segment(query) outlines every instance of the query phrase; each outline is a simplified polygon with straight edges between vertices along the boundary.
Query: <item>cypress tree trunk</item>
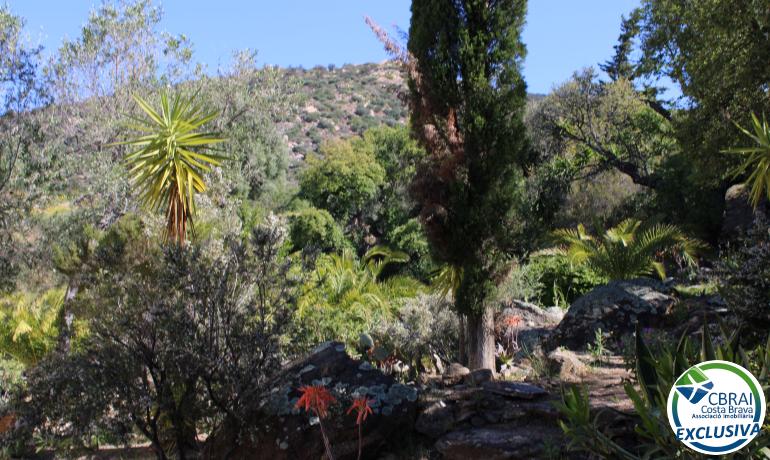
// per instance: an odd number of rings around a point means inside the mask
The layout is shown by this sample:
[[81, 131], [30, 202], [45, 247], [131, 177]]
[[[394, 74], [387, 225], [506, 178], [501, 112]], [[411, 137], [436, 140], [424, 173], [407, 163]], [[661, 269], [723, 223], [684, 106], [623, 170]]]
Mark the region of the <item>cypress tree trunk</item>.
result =
[[468, 343], [468, 366], [471, 370], [483, 368], [490, 369], [495, 374], [495, 354], [494, 331], [494, 310], [490, 307], [484, 307], [481, 312], [467, 315], [467, 330], [466, 334]]

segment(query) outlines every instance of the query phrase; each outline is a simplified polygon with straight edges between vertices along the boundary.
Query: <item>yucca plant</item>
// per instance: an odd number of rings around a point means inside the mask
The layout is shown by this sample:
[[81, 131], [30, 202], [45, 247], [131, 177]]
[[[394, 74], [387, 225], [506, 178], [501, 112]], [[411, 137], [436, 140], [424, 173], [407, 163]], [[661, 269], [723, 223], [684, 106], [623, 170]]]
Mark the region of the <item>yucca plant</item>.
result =
[[132, 117], [128, 127], [143, 134], [137, 138], [114, 144], [131, 146], [138, 149], [125, 156], [125, 162], [128, 168], [131, 182], [140, 196], [142, 205], [153, 213], [165, 208], [167, 238], [180, 244], [185, 242], [188, 226], [193, 230], [193, 217], [195, 213], [195, 194], [206, 191], [203, 175], [226, 158], [210, 152], [211, 146], [226, 141], [216, 132], [200, 132], [199, 129], [216, 118], [219, 112], [205, 110], [196, 100], [196, 94], [189, 97], [176, 94], [171, 101], [165, 91], [160, 94], [159, 108], [155, 109], [140, 96], [133, 96], [143, 113], [144, 117]]
[[751, 187], [750, 198], [752, 206], [756, 209], [764, 196], [770, 198], [770, 127], [763, 113], [762, 121], [752, 112], [752, 132], [736, 124], [739, 130], [754, 141], [756, 145], [752, 147], [734, 148], [724, 150], [725, 153], [741, 154], [745, 159], [733, 172], [735, 177], [747, 175], [746, 184]]
[[700, 241], [687, 237], [678, 227], [668, 224], [658, 224], [643, 229], [641, 220], [627, 219], [598, 237], [588, 234], [583, 225], [578, 225], [577, 229], [563, 229], [553, 232], [557, 246], [540, 253], [565, 257], [572, 263], [586, 265], [599, 275], [610, 280], [629, 279], [656, 274], [662, 278], [667, 274], [661, 258], [666, 255], [672, 255], [688, 266], [696, 266], [696, 253], [705, 246]]

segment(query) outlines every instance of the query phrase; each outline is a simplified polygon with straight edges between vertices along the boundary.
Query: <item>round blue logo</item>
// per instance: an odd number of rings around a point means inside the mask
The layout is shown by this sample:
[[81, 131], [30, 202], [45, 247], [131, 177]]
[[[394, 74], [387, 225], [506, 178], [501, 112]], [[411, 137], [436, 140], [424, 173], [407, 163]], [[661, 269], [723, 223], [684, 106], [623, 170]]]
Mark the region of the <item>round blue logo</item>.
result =
[[765, 417], [766, 406], [764, 393], [761, 386], [754, 376], [742, 366], [726, 361], [714, 360], [698, 364], [690, 368], [677, 379], [669, 394], [667, 406], [669, 422], [677, 439], [695, 451], [709, 455], [722, 455], [734, 452], [744, 447], [754, 439], [760, 431]]

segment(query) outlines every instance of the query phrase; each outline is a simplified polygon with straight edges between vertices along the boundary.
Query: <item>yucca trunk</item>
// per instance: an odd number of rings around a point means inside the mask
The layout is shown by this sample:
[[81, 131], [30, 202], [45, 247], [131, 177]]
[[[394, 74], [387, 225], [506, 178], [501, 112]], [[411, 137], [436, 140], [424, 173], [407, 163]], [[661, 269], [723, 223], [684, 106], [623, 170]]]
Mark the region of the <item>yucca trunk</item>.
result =
[[186, 235], [187, 221], [189, 216], [188, 211], [185, 205], [183, 196], [180, 194], [178, 185], [174, 182], [171, 187], [171, 192], [169, 196], [169, 202], [167, 212], [167, 236], [169, 240], [177, 242], [180, 246], [184, 244], [186, 239]]

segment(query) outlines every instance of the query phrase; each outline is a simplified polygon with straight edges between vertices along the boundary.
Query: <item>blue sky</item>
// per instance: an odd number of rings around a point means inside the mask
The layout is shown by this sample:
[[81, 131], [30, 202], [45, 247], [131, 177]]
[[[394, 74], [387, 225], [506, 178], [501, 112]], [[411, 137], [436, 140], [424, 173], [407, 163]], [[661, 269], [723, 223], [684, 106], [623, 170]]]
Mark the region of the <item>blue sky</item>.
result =
[[[165, 13], [162, 29], [174, 34], [184, 33], [193, 41], [197, 61], [204, 62], [211, 70], [228, 63], [233, 50], [248, 48], [259, 50], [258, 58], [261, 63], [310, 67], [314, 65], [379, 62], [387, 57], [363, 21], [363, 15], [369, 15], [386, 28], [393, 26], [408, 30], [410, 0], [220, 0], [216, 1], [162, 0], [161, 5]], [[524, 71], [530, 92], [546, 93], [555, 85], [569, 78], [575, 70], [601, 62], [610, 57], [619, 31], [620, 17], [638, 5], [638, 0], [530, 0], [528, 18], [523, 38], [529, 49]], [[64, 36], [75, 37], [98, 0], [10, 0], [9, 5], [13, 12], [26, 18], [29, 36], [51, 50], [57, 48]]]

